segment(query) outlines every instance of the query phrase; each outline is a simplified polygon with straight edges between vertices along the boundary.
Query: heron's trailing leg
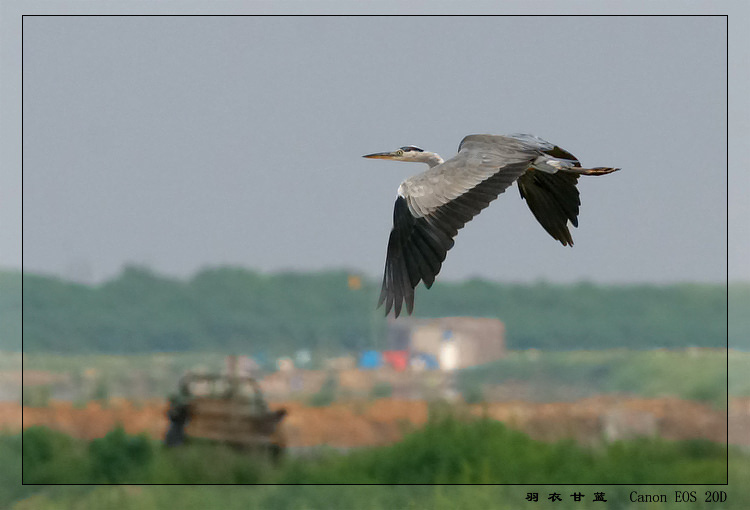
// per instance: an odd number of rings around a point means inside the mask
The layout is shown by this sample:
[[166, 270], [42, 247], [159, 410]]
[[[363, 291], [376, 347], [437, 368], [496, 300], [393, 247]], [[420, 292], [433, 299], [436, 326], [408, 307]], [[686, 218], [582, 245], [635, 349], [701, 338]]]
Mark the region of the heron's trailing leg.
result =
[[601, 167], [597, 167], [588, 169], [577, 167], [564, 168], [563, 171], [575, 174], [592, 175], [605, 175], [616, 171], [620, 168]]

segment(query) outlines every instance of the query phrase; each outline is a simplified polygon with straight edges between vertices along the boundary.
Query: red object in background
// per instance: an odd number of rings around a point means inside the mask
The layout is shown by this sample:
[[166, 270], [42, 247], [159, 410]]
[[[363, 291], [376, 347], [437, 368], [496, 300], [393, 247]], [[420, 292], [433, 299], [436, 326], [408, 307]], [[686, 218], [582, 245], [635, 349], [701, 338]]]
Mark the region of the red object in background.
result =
[[397, 371], [402, 371], [406, 369], [408, 365], [409, 358], [408, 351], [404, 350], [393, 350], [389, 351], [383, 351], [382, 354], [385, 363], [393, 367]]

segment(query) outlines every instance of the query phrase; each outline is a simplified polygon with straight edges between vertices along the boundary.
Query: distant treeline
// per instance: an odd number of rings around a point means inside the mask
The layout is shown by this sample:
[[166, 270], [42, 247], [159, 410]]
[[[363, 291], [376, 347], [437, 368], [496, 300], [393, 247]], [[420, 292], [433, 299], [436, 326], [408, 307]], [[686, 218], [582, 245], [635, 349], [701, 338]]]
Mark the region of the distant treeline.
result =
[[[19, 350], [21, 284], [23, 280], [23, 316], [24, 350], [28, 352], [84, 352], [129, 353], [157, 351], [197, 351], [282, 354], [302, 348], [331, 353], [352, 352], [365, 348], [383, 348], [386, 322], [382, 310], [375, 310], [380, 283], [363, 278], [354, 281], [346, 271], [263, 274], [244, 269], [225, 267], [206, 269], [186, 280], [168, 278], [140, 267], [128, 267], [116, 278], [99, 285], [84, 285], [42, 275], [0, 271], [0, 349]], [[729, 338], [733, 347], [750, 348], [750, 315], [743, 311], [750, 310], [750, 284], [696, 284], [646, 285], [552, 284], [548, 283], [508, 284], [475, 279], [461, 283], [437, 282], [431, 290], [417, 289], [416, 317], [460, 316], [496, 317], [505, 322], [509, 349], [574, 349], [720, 347], [727, 344], [727, 295], [733, 312]]]

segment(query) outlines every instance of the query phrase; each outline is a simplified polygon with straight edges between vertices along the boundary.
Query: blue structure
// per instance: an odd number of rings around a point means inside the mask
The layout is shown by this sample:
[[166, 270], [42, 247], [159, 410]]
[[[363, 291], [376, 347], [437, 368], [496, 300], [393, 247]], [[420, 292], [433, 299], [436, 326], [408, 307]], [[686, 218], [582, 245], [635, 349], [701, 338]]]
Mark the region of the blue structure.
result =
[[373, 369], [378, 368], [382, 366], [382, 361], [381, 352], [374, 350], [363, 351], [359, 360], [359, 368], [366, 369]]

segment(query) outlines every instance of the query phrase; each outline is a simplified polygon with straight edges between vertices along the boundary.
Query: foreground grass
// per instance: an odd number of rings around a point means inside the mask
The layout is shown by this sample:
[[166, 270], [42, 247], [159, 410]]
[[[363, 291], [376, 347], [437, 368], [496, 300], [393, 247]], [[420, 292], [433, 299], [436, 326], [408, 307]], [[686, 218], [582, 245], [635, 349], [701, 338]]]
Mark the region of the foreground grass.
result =
[[724, 447], [703, 441], [674, 444], [661, 441], [647, 440], [616, 443], [597, 451], [586, 450], [571, 442], [566, 441], [550, 444], [533, 441], [524, 434], [507, 429], [500, 423], [488, 420], [481, 420], [469, 426], [453, 421], [430, 424], [421, 432], [407, 437], [403, 442], [390, 447], [355, 453], [345, 457], [336, 456], [315, 465], [304, 462], [290, 463], [277, 480], [282, 483], [334, 483], [497, 484], [632, 483], [722, 483], [726, 481], [726, 451]]
[[523, 433], [509, 429], [500, 422], [488, 419], [464, 419], [446, 414], [432, 417], [424, 428], [408, 435], [399, 443], [386, 447], [359, 450], [346, 454], [330, 452], [316, 459], [287, 458], [278, 467], [265, 459], [212, 444], [192, 444], [183, 448], [167, 449], [144, 436], [129, 436], [119, 427], [101, 439], [85, 442], [42, 427], [30, 427], [23, 432], [23, 475], [25, 483], [226, 483], [230, 484], [283, 483], [404, 483], [427, 484], [463, 483], [633, 483], [725, 483], [727, 446], [700, 440], [677, 442], [649, 439], [615, 443], [596, 449], [587, 449], [569, 441], [546, 443], [533, 440]]
[[[117, 428], [104, 438], [87, 443], [41, 427], [32, 427], [23, 432], [24, 448], [21, 457], [21, 435], [0, 436], [0, 481], [0, 507], [21, 510], [99, 509], [106, 508], [151, 510], [160, 508], [201, 509], [209, 508], [236, 509], [322, 508], [495, 509], [524, 508], [533, 504], [525, 501], [526, 492], [538, 492], [541, 503], [552, 492], [560, 492], [566, 502], [575, 491], [587, 495], [582, 502], [567, 503], [577, 508], [603, 508], [593, 501], [593, 492], [605, 492], [610, 508], [643, 508], [629, 500], [630, 491], [667, 494], [671, 503], [658, 508], [685, 508], [685, 503], [674, 503], [674, 490], [696, 490], [697, 501], [688, 508], [750, 508], [750, 490], [743, 481], [750, 479], [750, 456], [730, 448], [730, 487], [712, 486], [668, 487], [638, 486], [655, 483], [704, 484], [725, 482], [727, 446], [702, 441], [671, 442], [650, 439], [615, 443], [597, 450], [583, 448], [571, 442], [541, 443], [492, 420], [478, 419], [467, 421], [448, 412], [434, 412], [427, 427], [406, 436], [402, 442], [391, 446], [358, 451], [345, 455], [331, 452], [318, 459], [286, 459], [278, 466], [233, 450], [209, 444], [194, 444], [170, 451], [143, 436], [129, 436]], [[411, 486], [305, 486], [273, 485], [249, 487], [105, 486], [21, 486], [17, 467], [22, 459], [24, 482], [35, 484], [66, 483], [108, 484], [112, 483], [239, 484], [331, 484], [354, 483], [391, 484], [424, 484]], [[705, 490], [727, 490], [729, 500], [721, 506], [703, 502]], [[453, 486], [425, 484], [482, 484], [556, 484], [575, 483], [596, 485]]]

